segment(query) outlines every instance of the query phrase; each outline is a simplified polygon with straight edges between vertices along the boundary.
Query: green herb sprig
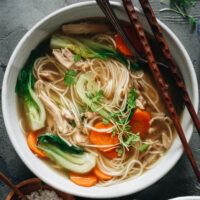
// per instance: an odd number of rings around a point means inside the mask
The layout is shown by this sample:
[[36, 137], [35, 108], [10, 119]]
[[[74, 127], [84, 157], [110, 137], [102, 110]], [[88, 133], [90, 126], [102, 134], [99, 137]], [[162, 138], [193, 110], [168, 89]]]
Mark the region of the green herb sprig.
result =
[[69, 70], [69, 71], [65, 73], [64, 77], [64, 81], [67, 86], [73, 85], [76, 84], [77, 80], [76, 78], [77, 72], [76, 71], [72, 69], [73, 70]]
[[197, 23], [195, 18], [191, 15], [187, 14], [187, 9], [191, 6], [195, 6], [196, 4], [196, 0], [171, 0], [171, 5], [172, 3], [173, 8], [164, 8], [160, 10], [160, 12], [167, 11], [171, 11], [181, 15], [182, 17], [187, 18], [189, 19], [189, 23], [193, 26], [195, 27]]
[[82, 58], [81, 54], [76, 54], [74, 57], [74, 62], [76, 63], [81, 60], [81, 56]]
[[101, 103], [104, 96], [103, 94], [103, 90], [98, 90], [100, 91], [96, 91], [94, 95], [92, 92], [87, 92], [86, 95], [88, 98], [92, 100], [92, 103]]
[[[136, 99], [138, 98], [138, 94], [134, 91], [136, 90], [131, 89], [128, 94], [127, 105], [125, 110], [123, 111], [125, 112], [117, 112], [111, 111], [110, 116], [111, 116], [111, 120], [115, 125], [114, 129], [113, 127], [113, 132], [111, 137], [114, 137], [118, 132], [119, 136], [120, 143], [122, 147], [122, 148], [126, 148], [127, 150], [137, 142], [140, 141], [140, 137], [139, 134], [133, 134], [131, 128], [131, 127], [129, 124], [131, 118], [136, 107]], [[128, 118], [127, 116], [125, 113], [128, 113]], [[125, 118], [123, 117], [126, 116]]]

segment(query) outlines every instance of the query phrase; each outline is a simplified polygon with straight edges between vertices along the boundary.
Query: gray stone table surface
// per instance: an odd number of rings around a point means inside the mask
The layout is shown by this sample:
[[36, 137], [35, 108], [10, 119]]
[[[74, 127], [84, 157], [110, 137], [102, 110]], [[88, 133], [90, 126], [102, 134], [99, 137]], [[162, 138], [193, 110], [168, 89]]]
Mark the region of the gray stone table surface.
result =
[[[10, 56], [16, 45], [26, 32], [38, 21], [53, 11], [60, 8], [73, 3], [80, 2], [79, 0], [0, 0], [0, 90], [1, 92], [3, 76]], [[200, 186], [197, 181], [185, 154], [185, 152], [180, 160], [168, 174], [159, 181], [150, 187], [136, 194], [129, 196], [120, 198], [118, 199], [125, 200], [140, 199], [142, 200], [157, 199], [161, 200], [179, 196], [192, 195], [200, 195]], [[189, 54], [191, 58], [195, 68], [199, 83], [200, 83], [200, 44], [197, 39], [196, 30], [191, 28], [190, 24], [178, 15], [174, 13], [165, 12], [160, 14], [159, 10], [169, 4], [169, 0], [165, 0], [161, 5], [160, 0], [151, 0], [151, 3], [157, 16], [158, 17], [171, 28], [182, 42]], [[34, 176], [18, 157], [7, 136], [0, 104], [0, 170], [4, 173], [16, 184], [24, 180]], [[199, 166], [200, 166], [200, 139], [195, 129], [190, 144], [193, 151]], [[0, 200], [4, 200], [10, 190], [6, 185], [0, 181]], [[197, 20], [200, 16], [200, 1], [197, 0], [197, 5], [189, 10]], [[138, 1], [134, 0], [135, 5], [139, 7]]]

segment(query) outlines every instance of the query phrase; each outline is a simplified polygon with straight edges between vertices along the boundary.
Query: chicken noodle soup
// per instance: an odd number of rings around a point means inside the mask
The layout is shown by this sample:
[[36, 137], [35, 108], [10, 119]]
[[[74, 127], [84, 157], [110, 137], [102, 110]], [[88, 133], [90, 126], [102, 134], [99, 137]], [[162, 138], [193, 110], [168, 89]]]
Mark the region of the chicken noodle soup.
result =
[[[138, 63], [120, 37], [106, 24], [90, 22], [64, 25], [60, 30], [51, 35], [49, 39], [41, 43], [31, 54], [26, 64], [19, 74], [16, 89], [19, 100], [21, 125], [27, 137], [27, 143], [32, 152], [42, 159], [47, 160], [52, 160], [56, 167], [69, 173], [70, 180], [79, 185], [88, 187], [96, 184], [100, 186], [107, 186], [123, 182], [130, 178], [139, 176], [153, 165], [170, 147], [173, 141], [174, 133], [171, 120], [166, 112], [157, 90], [144, 64]], [[126, 30], [131, 32], [130, 27]]]

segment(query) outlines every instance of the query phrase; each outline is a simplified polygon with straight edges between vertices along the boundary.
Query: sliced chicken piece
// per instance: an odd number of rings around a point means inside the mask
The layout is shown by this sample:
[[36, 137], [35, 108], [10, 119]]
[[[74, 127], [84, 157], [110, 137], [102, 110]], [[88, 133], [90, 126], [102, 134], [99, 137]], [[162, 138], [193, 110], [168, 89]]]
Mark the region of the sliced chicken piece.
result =
[[139, 99], [136, 99], [136, 106], [141, 109], [144, 109], [144, 107], [142, 103]]
[[58, 130], [62, 133], [64, 133], [64, 134], [68, 132], [66, 121], [62, 118], [60, 110], [51, 100], [47, 95], [44, 90], [43, 83], [43, 81], [39, 80], [35, 83], [35, 86], [36, 92], [38, 96], [43, 103], [45, 107], [45, 108], [49, 113], [52, 117], [56, 125]]
[[146, 102], [145, 101], [143, 97], [141, 96], [139, 96], [136, 100], [136, 106], [141, 109], [142, 109], [146, 108], [144, 107]]
[[162, 141], [164, 148], [169, 149], [170, 145], [171, 145], [171, 141], [167, 135], [165, 135], [167, 134], [163, 132], [162, 135]]
[[73, 115], [69, 112], [70, 111], [65, 108], [63, 108], [61, 112], [61, 114], [63, 117], [71, 122], [74, 118]]
[[44, 79], [48, 81], [51, 81], [52, 82], [56, 80], [56, 77], [54, 76], [50, 73], [46, 72], [42, 72], [41, 74], [40, 72], [40, 76], [43, 80]]
[[155, 127], [150, 127], [148, 131], [148, 134], [153, 134], [158, 128], [154, 126]]
[[145, 109], [146, 101], [143, 97], [142, 95], [139, 95], [137, 99], [136, 100], [136, 106], [141, 109]]
[[74, 60], [74, 56], [71, 52], [71, 51], [66, 48], [62, 49], [53, 49], [52, 53], [58, 62], [63, 66], [65, 71], [70, 69], [70, 67], [71, 69], [74, 64], [75, 66]]
[[89, 137], [88, 136], [83, 134], [83, 133], [78, 130], [73, 134], [72, 138], [73, 136], [73, 140], [76, 145], [81, 146], [85, 146], [83, 145], [89, 143]]
[[89, 112], [89, 111], [85, 113], [84, 116], [89, 119], [91, 119], [97, 116], [97, 114], [93, 112]]
[[83, 22], [82, 23], [74, 24], [67, 24], [62, 26], [62, 31], [66, 34], [91, 34], [104, 33], [111, 32], [111, 28], [108, 25], [100, 23]]

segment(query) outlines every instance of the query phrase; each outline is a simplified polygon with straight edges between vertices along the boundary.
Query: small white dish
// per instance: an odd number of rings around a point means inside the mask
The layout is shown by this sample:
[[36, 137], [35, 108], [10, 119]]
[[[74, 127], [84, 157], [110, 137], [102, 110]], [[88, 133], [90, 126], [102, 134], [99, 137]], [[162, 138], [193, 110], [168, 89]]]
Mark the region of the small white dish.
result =
[[171, 199], [168, 200], [200, 200], [200, 196], [184, 196], [182, 197], [178, 197]]
[[[56, 172], [33, 154], [27, 146], [26, 139], [20, 128], [17, 111], [15, 88], [18, 73], [22, 68], [30, 53], [40, 42], [64, 23], [91, 17], [105, 17], [98, 7], [95, 1], [89, 1], [87, 2], [79, 3], [68, 6], [54, 12], [43, 19], [39, 22], [30, 30], [26, 34], [19, 42], [11, 57], [6, 70], [3, 82], [2, 95], [2, 109], [5, 123], [9, 137], [17, 153], [29, 169], [42, 180], [53, 187], [64, 192], [79, 196], [91, 198], [105, 198], [105, 199], [127, 195], [140, 191], [150, 186], [164, 176], [177, 162], [183, 153], [183, 149], [179, 138], [177, 137], [169, 151], [160, 160], [156, 166], [139, 177], [132, 179], [120, 184], [107, 187], [95, 187], [86, 188], [78, 186], [73, 183], [66, 177]], [[197, 111], [199, 101], [197, 80], [191, 60], [182, 44], [172, 31], [165, 25], [159, 21], [160, 26], [163, 30], [164, 34], [172, 53], [181, 69], [186, 85], [195, 109]], [[182, 126], [188, 142], [192, 134], [193, 128], [192, 122], [188, 113], [185, 108], [183, 115]], [[128, 18], [121, 4], [116, 2], [111, 2], [114, 9], [120, 19], [128, 21]], [[151, 32], [145, 18], [137, 8], [137, 13], [139, 14], [143, 26], [147, 32]]]

